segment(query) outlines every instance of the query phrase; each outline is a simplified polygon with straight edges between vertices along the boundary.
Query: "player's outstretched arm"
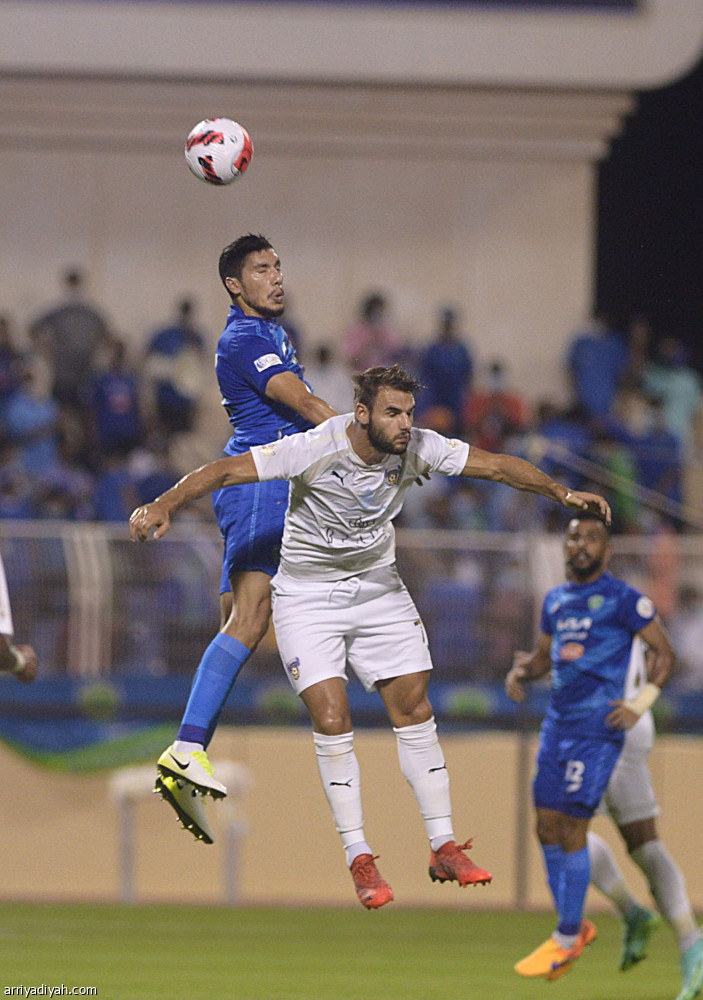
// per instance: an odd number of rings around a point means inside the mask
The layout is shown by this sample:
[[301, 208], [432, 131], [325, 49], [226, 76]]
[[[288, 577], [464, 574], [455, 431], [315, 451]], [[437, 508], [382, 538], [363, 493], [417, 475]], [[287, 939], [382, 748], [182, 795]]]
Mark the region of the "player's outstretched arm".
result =
[[11, 639], [4, 635], [0, 635], [0, 670], [10, 672], [22, 683], [31, 683], [36, 679], [38, 661], [36, 653], [32, 646], [24, 644], [16, 646], [12, 644]]
[[336, 415], [336, 411], [326, 402], [309, 391], [305, 383], [292, 372], [282, 372], [271, 377], [265, 390], [268, 397], [293, 409], [312, 424], [316, 425], [331, 417]]
[[463, 476], [488, 480], [502, 483], [523, 491], [535, 493], [552, 499], [564, 506], [576, 510], [591, 510], [600, 515], [608, 525], [611, 520], [610, 507], [604, 498], [596, 494], [570, 490], [562, 484], [556, 482], [535, 466], [520, 457], [503, 454], [493, 453], [471, 446], [466, 464], [462, 472]]
[[258, 474], [251, 452], [246, 452], [240, 455], [228, 457], [205, 465], [187, 474], [172, 487], [152, 502], [135, 509], [130, 517], [129, 524], [131, 539], [137, 541], [146, 541], [152, 529], [154, 539], [160, 538], [170, 529], [170, 518], [180, 507], [208, 493], [226, 486], [250, 483], [258, 481]]
[[524, 681], [537, 679], [548, 674], [551, 668], [550, 650], [551, 646], [551, 637], [541, 632], [536, 648], [532, 652], [516, 651], [513, 660], [513, 664], [505, 679], [505, 691], [514, 702], [522, 702], [526, 695], [523, 685]]

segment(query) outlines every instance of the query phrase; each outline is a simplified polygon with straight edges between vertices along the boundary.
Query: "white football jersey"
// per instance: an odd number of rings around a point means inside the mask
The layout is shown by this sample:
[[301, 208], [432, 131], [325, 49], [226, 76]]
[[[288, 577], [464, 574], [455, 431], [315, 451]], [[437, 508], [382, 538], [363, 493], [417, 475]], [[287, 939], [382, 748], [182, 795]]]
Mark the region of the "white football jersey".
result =
[[639, 636], [633, 636], [630, 658], [625, 682], [624, 695], [625, 700], [632, 700], [643, 688], [647, 682], [646, 645]]
[[[632, 700], [641, 691], [647, 682], [646, 643], [636, 634], [633, 639], [629, 664], [625, 682], [624, 700]], [[631, 745], [640, 749], [647, 754], [652, 747], [654, 728], [653, 716], [651, 710], [646, 710], [638, 721], [625, 733], [626, 745]]]
[[282, 543], [280, 569], [287, 577], [335, 581], [395, 562], [395, 534], [391, 521], [400, 512], [406, 492], [420, 474], [436, 472], [455, 476], [461, 474], [468, 458], [469, 444], [455, 439], [449, 439], [431, 430], [413, 428], [405, 455], [384, 455], [378, 464], [368, 465], [356, 454], [346, 433], [354, 415], [345, 414], [328, 419], [316, 428], [264, 445], [252, 447], [251, 451], [260, 480], [290, 479], [291, 490]]

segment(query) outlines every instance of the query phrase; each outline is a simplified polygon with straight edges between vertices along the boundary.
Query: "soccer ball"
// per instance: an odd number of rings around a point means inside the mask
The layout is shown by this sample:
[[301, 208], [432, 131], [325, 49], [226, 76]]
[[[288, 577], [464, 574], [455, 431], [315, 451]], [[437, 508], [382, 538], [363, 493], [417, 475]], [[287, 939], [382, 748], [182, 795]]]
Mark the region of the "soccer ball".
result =
[[230, 184], [243, 174], [247, 168], [253, 155], [253, 146], [250, 136], [244, 128], [236, 122], [227, 118], [215, 118], [202, 120], [192, 129], [187, 138], [185, 146], [185, 155], [188, 166], [196, 177], [211, 184], [222, 186]]

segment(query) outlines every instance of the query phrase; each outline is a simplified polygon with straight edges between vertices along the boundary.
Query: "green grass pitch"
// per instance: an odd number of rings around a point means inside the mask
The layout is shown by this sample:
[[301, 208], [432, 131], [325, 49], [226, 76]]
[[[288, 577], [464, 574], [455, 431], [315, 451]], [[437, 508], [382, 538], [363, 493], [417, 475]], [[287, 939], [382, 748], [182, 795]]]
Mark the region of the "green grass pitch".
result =
[[595, 917], [600, 936], [565, 977], [554, 983], [519, 978], [511, 966], [552, 932], [551, 915], [467, 910], [404, 909], [391, 905], [378, 913], [359, 909], [193, 908], [169, 906], [69, 905], [3, 903], [0, 921], [0, 1000], [16, 987], [96, 987], [99, 1000], [352, 1000], [578, 1000], [673, 1000], [679, 989], [678, 953], [671, 932], [664, 925], [653, 937], [648, 959], [626, 974], [618, 972], [620, 925], [610, 914]]

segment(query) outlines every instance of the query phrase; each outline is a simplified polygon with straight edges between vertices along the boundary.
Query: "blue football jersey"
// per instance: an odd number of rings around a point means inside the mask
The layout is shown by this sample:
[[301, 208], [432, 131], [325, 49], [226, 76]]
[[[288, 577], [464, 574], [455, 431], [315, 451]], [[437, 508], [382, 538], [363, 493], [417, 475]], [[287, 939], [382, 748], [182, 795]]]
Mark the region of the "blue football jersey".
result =
[[268, 443], [290, 434], [309, 429], [312, 425], [290, 408], [266, 396], [266, 387], [271, 377], [282, 372], [290, 371], [303, 380], [303, 371], [287, 333], [277, 321], [247, 316], [239, 307], [232, 305], [225, 328], [218, 342], [216, 357], [216, 372], [223, 403], [234, 431], [225, 448], [226, 454], [244, 453], [251, 445]]
[[544, 721], [561, 725], [566, 724], [571, 732], [613, 738], [616, 733], [605, 725], [605, 717], [612, 708], [611, 702], [625, 697], [625, 685], [634, 636], [656, 616], [656, 610], [651, 600], [632, 587], [608, 573], [603, 573], [596, 581], [587, 584], [567, 583], [550, 590], [546, 595], [542, 611], [541, 630], [552, 638], [551, 649], [552, 683], [550, 702]]

